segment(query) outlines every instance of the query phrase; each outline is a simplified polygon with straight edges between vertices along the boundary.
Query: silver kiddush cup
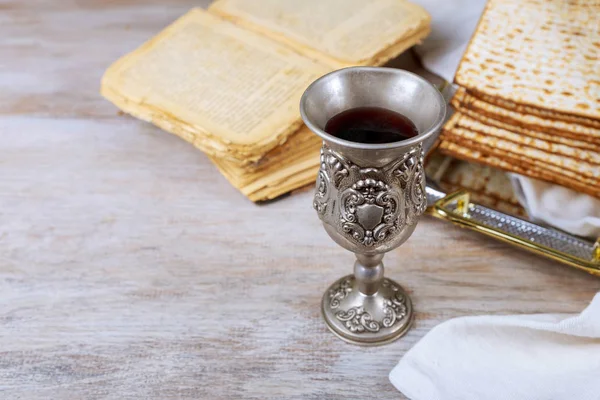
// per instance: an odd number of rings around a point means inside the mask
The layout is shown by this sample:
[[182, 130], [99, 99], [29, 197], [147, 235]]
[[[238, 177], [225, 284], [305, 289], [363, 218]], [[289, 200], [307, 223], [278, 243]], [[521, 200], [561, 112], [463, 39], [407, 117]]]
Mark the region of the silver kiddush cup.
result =
[[[406, 333], [413, 320], [412, 303], [406, 291], [396, 282], [384, 277], [383, 255], [406, 241], [415, 229], [419, 217], [426, 209], [426, 203], [423, 142], [439, 130], [445, 118], [446, 108], [444, 99], [435, 87], [417, 75], [398, 69], [370, 67], [352, 67], [335, 71], [318, 79], [307, 88], [301, 99], [300, 109], [303, 120], [312, 131], [323, 139], [323, 143], [313, 205], [327, 233], [336, 243], [355, 254], [354, 274], [343, 277], [329, 287], [322, 299], [322, 313], [329, 329], [340, 338], [349, 342], [364, 345], [377, 345], [391, 342]], [[419, 135], [402, 141], [380, 144], [369, 144], [343, 140], [323, 131], [328, 120], [343, 111], [357, 107], [380, 107], [397, 112], [409, 118], [417, 127]]]

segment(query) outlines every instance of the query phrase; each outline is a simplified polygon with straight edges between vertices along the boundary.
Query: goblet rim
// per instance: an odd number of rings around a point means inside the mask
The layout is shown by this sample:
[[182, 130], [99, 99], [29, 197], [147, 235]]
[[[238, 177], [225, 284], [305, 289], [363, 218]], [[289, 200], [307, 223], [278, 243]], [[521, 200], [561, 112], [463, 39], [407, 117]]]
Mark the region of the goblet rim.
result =
[[[393, 149], [401, 147], [410, 146], [421, 143], [438, 131], [441, 127], [445, 120], [447, 106], [443, 96], [439, 90], [427, 80], [416, 74], [403, 69], [384, 67], [368, 67], [357, 66], [342, 68], [328, 73], [318, 78], [309, 85], [303, 94], [300, 101], [300, 113], [303, 120], [307, 127], [325, 141], [345, 147], [368, 150], [382, 150]], [[393, 142], [378, 144], [370, 144], [345, 140], [332, 135], [326, 132], [314, 124], [307, 114], [305, 109], [308, 94], [312, 88], [333, 75], [344, 73], [348, 73], [348, 71], [387, 72], [408, 76], [432, 88], [438, 99], [440, 106], [440, 110], [434, 122], [428, 130], [419, 133], [414, 137]]]

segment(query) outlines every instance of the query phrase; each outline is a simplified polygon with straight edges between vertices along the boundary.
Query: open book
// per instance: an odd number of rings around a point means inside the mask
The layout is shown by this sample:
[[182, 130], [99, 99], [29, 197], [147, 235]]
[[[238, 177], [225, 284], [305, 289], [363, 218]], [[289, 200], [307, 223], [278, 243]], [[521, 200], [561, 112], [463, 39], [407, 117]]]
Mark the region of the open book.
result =
[[330, 71], [350, 65], [380, 65], [420, 41], [429, 31], [429, 16], [422, 8], [404, 0], [373, 0], [368, 2], [355, 0], [218, 0], [206, 11], [194, 8], [139, 48], [115, 62], [103, 76], [101, 93], [124, 111], [156, 125], [183, 138], [205, 152], [232, 184], [253, 200], [262, 200], [272, 198], [314, 180], [318, 163], [318, 141], [302, 125], [298, 110], [299, 99], [304, 90], [313, 80]]

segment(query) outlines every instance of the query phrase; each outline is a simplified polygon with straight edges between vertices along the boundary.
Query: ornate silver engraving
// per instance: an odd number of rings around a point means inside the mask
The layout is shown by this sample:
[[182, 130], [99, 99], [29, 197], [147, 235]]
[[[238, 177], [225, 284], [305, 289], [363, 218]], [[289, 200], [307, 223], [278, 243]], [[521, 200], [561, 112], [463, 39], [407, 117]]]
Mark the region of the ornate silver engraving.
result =
[[313, 207], [321, 217], [325, 212], [330, 190], [328, 178], [324, 171], [320, 169], [317, 179], [316, 184], [316, 188], [313, 201]]
[[338, 285], [330, 289], [329, 293], [329, 297], [330, 301], [329, 304], [332, 309], [339, 307], [341, 300], [347, 297], [348, 294], [352, 291], [352, 287], [353, 279], [349, 277], [340, 282]]
[[[335, 315], [337, 319], [343, 322], [345, 327], [351, 332], [356, 333], [373, 332], [377, 332], [382, 328], [389, 328], [404, 318], [407, 313], [406, 299], [399, 288], [386, 278], [382, 283], [384, 287], [389, 288], [393, 291], [393, 295], [389, 298], [385, 298], [383, 311], [385, 315], [381, 321], [377, 321], [361, 306], [352, 307], [346, 310], [340, 310]], [[352, 290], [353, 278], [347, 278], [330, 291], [330, 304], [332, 308], [336, 308], [340, 306], [340, 301], [347, 297]]]
[[353, 165], [348, 162], [340, 155], [336, 153], [324, 145], [321, 150], [321, 167], [326, 173], [330, 178], [335, 188], [338, 188], [340, 183], [344, 178], [348, 177], [349, 173], [348, 168]]
[[369, 247], [376, 242], [384, 239], [398, 228], [398, 215], [402, 204], [398, 193], [391, 190], [390, 186], [382, 181], [368, 178], [357, 182], [343, 192], [340, 199], [341, 222], [343, 231], [351, 234], [354, 239]]
[[427, 202], [425, 193], [426, 181], [423, 169], [424, 155], [424, 151], [421, 145], [414, 147], [404, 154], [402, 159], [396, 163], [392, 173], [400, 180], [401, 186], [404, 191], [407, 207], [406, 224], [411, 224], [416, 223], [416, 219], [424, 212], [427, 206]]
[[367, 312], [366, 312], [362, 306], [354, 307], [346, 311], [340, 311], [335, 315], [338, 319], [345, 322], [346, 328], [354, 333], [362, 333], [366, 331], [371, 332], [378, 332], [381, 328], [381, 324], [373, 320], [372, 316]]
[[386, 287], [390, 287], [394, 292], [393, 298], [384, 300], [384, 312], [385, 316], [382, 321], [382, 326], [387, 328], [392, 326], [398, 321], [404, 318], [407, 313], [406, 300], [404, 296], [398, 287], [397, 287], [387, 279], [383, 279], [382, 286]]
[[424, 153], [421, 145], [416, 145], [402, 153], [401, 158], [381, 167], [359, 166], [353, 163], [323, 144], [321, 151], [321, 162], [313, 204], [321, 219], [333, 226], [357, 246], [372, 247], [385, 242], [407, 226], [415, 224], [418, 216], [422, 214], [427, 206], [425, 192], [425, 176], [423, 170]]
[[313, 206], [321, 218], [325, 214], [331, 191], [331, 186], [337, 189], [341, 181], [349, 175], [348, 167], [346, 166], [346, 162], [342, 157], [331, 150], [327, 146], [323, 145], [321, 149], [320, 162], [320, 170], [317, 178], [316, 187], [313, 203]]

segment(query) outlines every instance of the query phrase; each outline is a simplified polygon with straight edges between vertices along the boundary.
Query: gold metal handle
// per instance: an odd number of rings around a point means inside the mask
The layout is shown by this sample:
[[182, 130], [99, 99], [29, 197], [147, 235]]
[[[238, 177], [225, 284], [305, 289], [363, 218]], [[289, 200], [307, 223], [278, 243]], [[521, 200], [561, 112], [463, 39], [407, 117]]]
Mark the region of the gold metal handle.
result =
[[540, 226], [531, 222], [479, 205], [470, 202], [469, 192], [462, 190], [448, 195], [437, 201], [431, 209], [432, 216], [446, 220], [461, 227], [468, 228], [543, 256], [550, 258], [600, 277], [600, 239], [594, 243], [554, 229]]

